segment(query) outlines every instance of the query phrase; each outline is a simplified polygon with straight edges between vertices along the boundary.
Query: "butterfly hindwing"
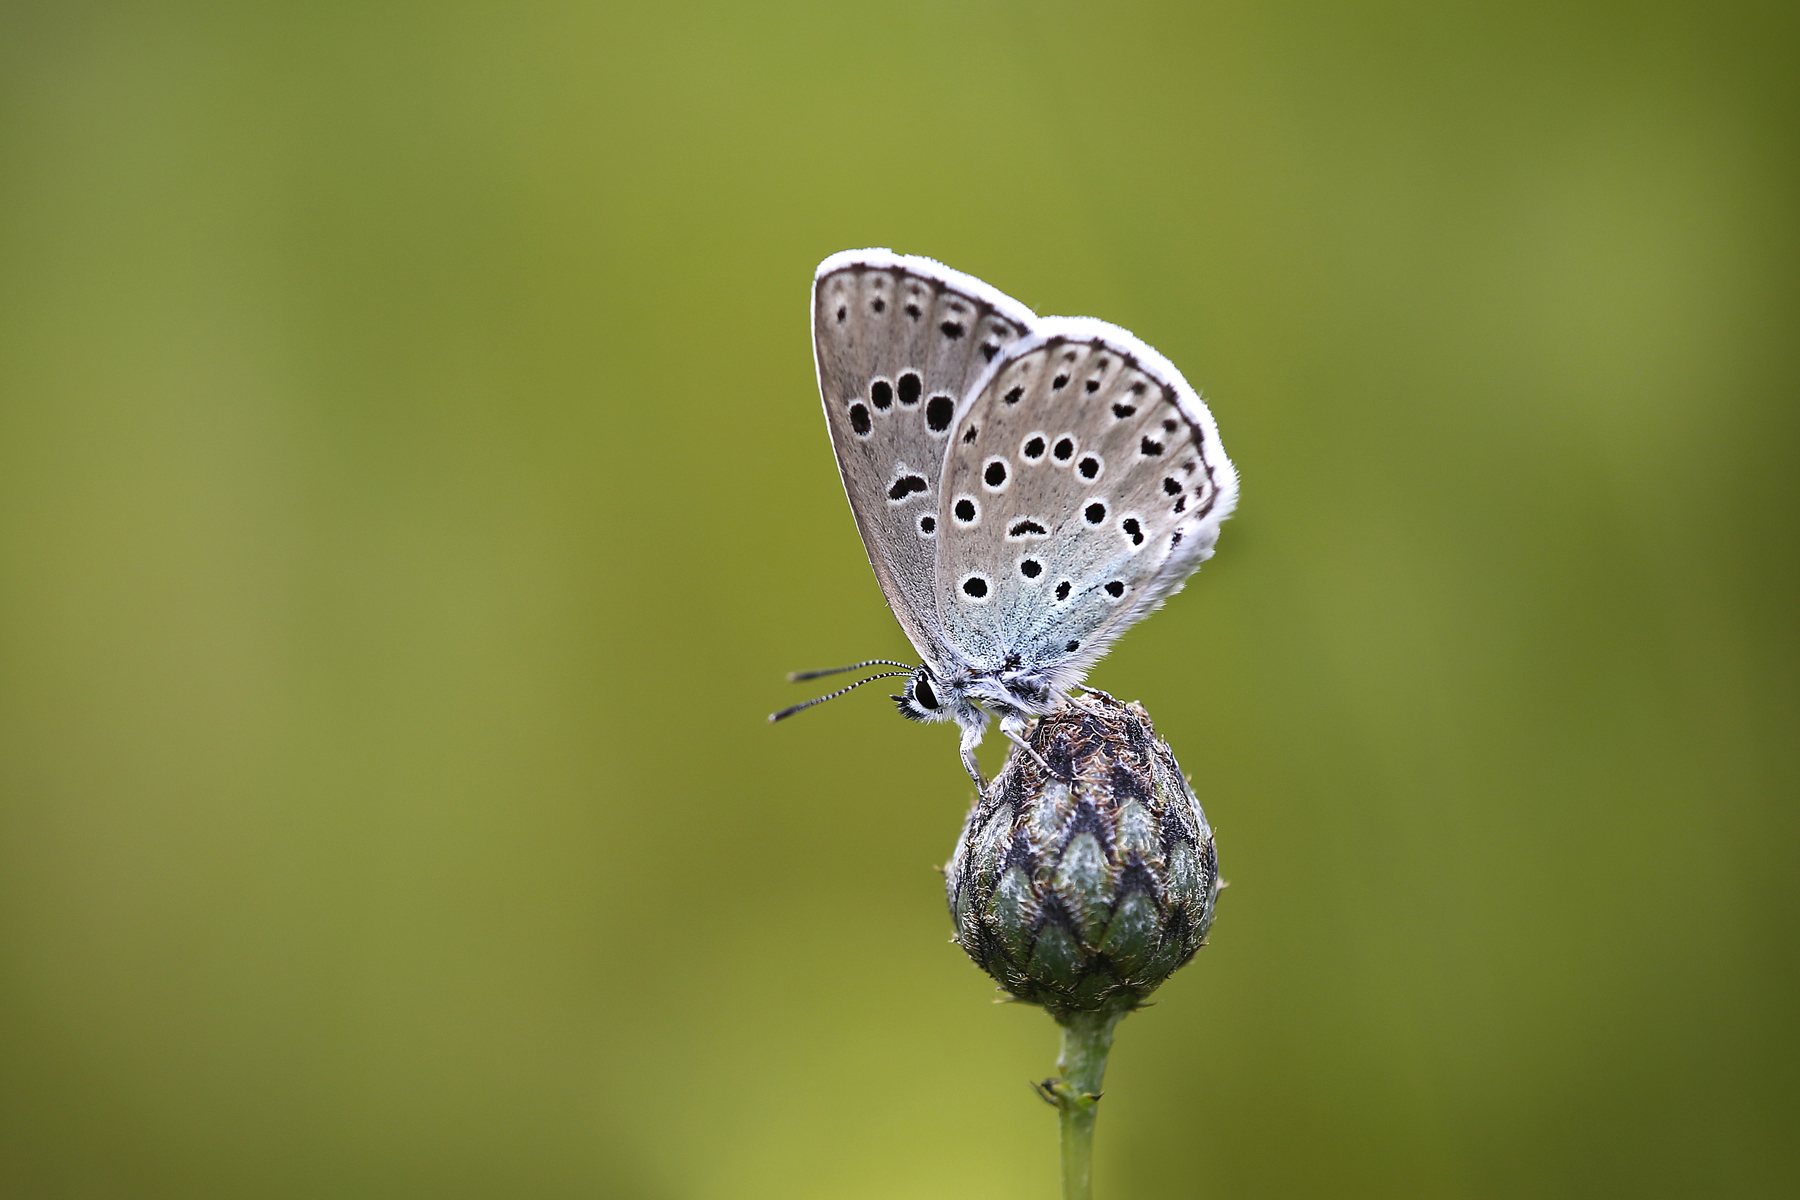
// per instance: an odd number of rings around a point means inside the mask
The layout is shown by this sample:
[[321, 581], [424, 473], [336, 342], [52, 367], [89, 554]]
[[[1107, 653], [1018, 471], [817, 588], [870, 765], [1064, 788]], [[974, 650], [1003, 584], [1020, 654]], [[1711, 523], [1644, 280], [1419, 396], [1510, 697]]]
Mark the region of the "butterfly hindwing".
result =
[[958, 417], [938, 484], [937, 605], [945, 639], [981, 670], [1039, 667], [1062, 683], [1073, 683], [1120, 633], [1174, 592], [1212, 551], [1220, 523], [1235, 503], [1238, 483], [1207, 408], [1171, 364], [1124, 330], [1085, 318], [1045, 318], [1034, 336], [1014, 343], [1001, 353]]
[[842, 480], [870, 562], [893, 611], [912, 643], [929, 661], [944, 661], [944, 639], [934, 597], [939, 482], [956, 412], [974, 382], [1010, 343], [1031, 332], [1036, 318], [1023, 306], [985, 285], [926, 259], [874, 249], [836, 254], [822, 263], [815, 277], [812, 322], [821, 396]]

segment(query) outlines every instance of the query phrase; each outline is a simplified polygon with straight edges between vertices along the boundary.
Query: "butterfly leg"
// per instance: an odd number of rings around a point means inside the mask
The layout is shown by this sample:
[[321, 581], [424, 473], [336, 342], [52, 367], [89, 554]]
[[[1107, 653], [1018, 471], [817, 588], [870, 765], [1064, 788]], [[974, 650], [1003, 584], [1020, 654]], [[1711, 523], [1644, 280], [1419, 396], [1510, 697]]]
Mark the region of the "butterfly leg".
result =
[[983, 739], [984, 727], [964, 725], [962, 729], [960, 752], [963, 765], [970, 776], [981, 789], [985, 790], [986, 783], [980, 771], [974, 751]]
[[967, 770], [968, 776], [975, 781], [978, 789], [985, 790], [988, 783], [981, 775], [981, 766], [976, 761], [976, 749], [981, 743], [981, 729], [974, 730], [974, 736], [970, 736], [970, 731], [966, 726], [963, 730], [963, 770]]
[[1001, 721], [1001, 732], [1006, 735], [1006, 739], [1038, 761], [1037, 765], [1041, 766], [1051, 779], [1059, 779], [1064, 783], [1075, 783], [1075, 775], [1064, 775], [1044, 760], [1044, 758], [1031, 743], [1006, 727], [1006, 721]]

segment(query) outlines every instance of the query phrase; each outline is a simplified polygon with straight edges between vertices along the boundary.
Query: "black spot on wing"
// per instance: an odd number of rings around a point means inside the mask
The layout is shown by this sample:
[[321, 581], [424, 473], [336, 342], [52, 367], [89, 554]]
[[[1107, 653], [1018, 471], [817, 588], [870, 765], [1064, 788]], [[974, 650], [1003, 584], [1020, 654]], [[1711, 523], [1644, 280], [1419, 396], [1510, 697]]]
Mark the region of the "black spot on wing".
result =
[[888, 492], [889, 499], [893, 501], [902, 501], [912, 494], [925, 492], [928, 486], [924, 478], [917, 475], [907, 475], [896, 480], [891, 486]]

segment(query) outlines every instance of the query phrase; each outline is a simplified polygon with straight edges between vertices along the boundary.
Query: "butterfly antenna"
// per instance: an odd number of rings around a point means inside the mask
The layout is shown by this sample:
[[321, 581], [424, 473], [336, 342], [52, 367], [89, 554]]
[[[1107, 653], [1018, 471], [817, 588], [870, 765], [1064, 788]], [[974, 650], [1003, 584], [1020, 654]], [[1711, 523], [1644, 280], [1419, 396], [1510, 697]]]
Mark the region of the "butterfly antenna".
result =
[[867, 683], [880, 679], [901, 676], [908, 676], [913, 672], [911, 668], [905, 671], [883, 673], [864, 678], [834, 692], [787, 708], [770, 715], [768, 719], [771, 723], [781, 720], [809, 708], [837, 698]]
[[914, 669], [910, 664], [889, 660], [868, 660], [862, 662], [842, 667], [818, 670], [790, 672], [787, 676], [789, 682], [803, 681], [862, 669], [874, 665], [885, 665], [903, 668], [909, 672]]

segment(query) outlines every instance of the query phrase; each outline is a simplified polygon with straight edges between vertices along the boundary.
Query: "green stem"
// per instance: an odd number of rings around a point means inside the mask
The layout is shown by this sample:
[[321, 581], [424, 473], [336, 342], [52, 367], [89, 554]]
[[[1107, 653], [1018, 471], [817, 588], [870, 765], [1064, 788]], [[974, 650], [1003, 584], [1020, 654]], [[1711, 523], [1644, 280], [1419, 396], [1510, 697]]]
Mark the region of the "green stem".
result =
[[1092, 1200], [1091, 1174], [1093, 1133], [1106, 1065], [1116, 1025], [1124, 1011], [1072, 1012], [1056, 1015], [1063, 1028], [1062, 1049], [1057, 1062], [1064, 1078], [1045, 1084], [1045, 1094], [1059, 1109], [1064, 1200]]

